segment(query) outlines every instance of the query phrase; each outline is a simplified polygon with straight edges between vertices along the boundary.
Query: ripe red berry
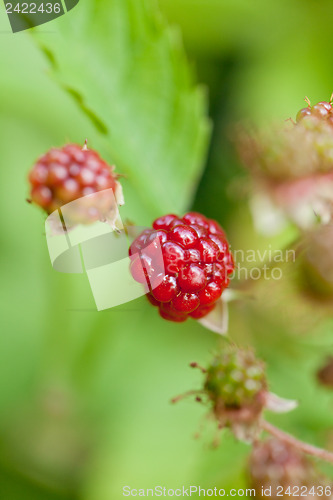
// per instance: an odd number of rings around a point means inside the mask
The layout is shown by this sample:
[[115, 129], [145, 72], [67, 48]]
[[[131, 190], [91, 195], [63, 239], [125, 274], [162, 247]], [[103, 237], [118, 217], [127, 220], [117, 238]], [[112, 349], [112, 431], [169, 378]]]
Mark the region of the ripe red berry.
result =
[[173, 222], [179, 218], [175, 215], [173, 214], [169, 214], [155, 220], [153, 223], [153, 228], [157, 230], [160, 229], [167, 230], [165, 231], [169, 230], [170, 226], [172, 223]]
[[190, 227], [194, 229], [196, 232], [199, 238], [206, 236], [209, 234], [209, 231], [206, 227], [198, 225], [199, 224], [191, 224]]
[[[228, 273], [232, 272], [234, 267], [233, 260], [224, 231], [216, 221], [211, 220], [196, 212], [191, 212], [180, 218], [172, 213], [154, 220], [153, 229], [142, 232], [133, 242], [130, 247], [129, 252], [132, 261], [131, 268], [132, 275], [135, 280], [141, 282], [145, 279], [150, 289], [148, 299], [153, 305], [158, 307], [161, 316], [169, 321], [183, 322], [189, 317], [199, 319], [207, 315], [213, 310], [223, 291], [229, 284]], [[162, 267], [159, 258], [162, 254], [163, 259]]]
[[199, 263], [201, 258], [199, 250], [195, 248], [190, 248], [192, 249], [188, 249], [186, 254], [187, 256], [187, 261], [190, 263]]
[[159, 312], [162, 318], [166, 319], [170, 321], [178, 322], [182, 322], [186, 321], [187, 317], [186, 313], [182, 313], [178, 311], [177, 311], [173, 308], [171, 303], [162, 303], [159, 308]]
[[211, 280], [204, 289], [200, 291], [198, 295], [200, 300], [200, 304], [203, 305], [209, 305], [217, 301], [220, 297], [222, 293], [223, 289], [222, 285], [218, 282]]
[[179, 272], [181, 268], [185, 265], [186, 255], [185, 249], [177, 243], [175, 243], [172, 241], [168, 241], [162, 245], [162, 250], [164, 261], [166, 273], [175, 274]]
[[194, 247], [198, 240], [198, 236], [195, 230], [188, 226], [182, 224], [174, 226], [170, 234], [170, 239], [176, 242], [181, 244], [185, 248], [189, 248]]
[[215, 304], [210, 304], [212, 305], [205, 306], [201, 306], [199, 307], [191, 313], [188, 315], [195, 319], [201, 319], [213, 310], [215, 306]]
[[225, 236], [221, 234], [209, 234], [209, 239], [213, 241], [218, 247], [220, 252], [220, 260], [224, 257], [225, 253], [228, 253], [228, 243], [226, 240]]
[[196, 248], [200, 251], [201, 261], [205, 263], [209, 263], [217, 261], [220, 255], [220, 251], [219, 248], [215, 242], [211, 239], [207, 237], [206, 237], [199, 239], [199, 240], [196, 246]]
[[[179, 289], [177, 281], [175, 277], [170, 275], [158, 274], [151, 282], [152, 290], [152, 294], [155, 299], [160, 302], [169, 302], [179, 293]], [[156, 287], [155, 283], [159, 283]]]
[[209, 228], [209, 223], [206, 217], [199, 213], [195, 212], [189, 212], [183, 217], [183, 221], [189, 225], [194, 224], [201, 226], [208, 230]]
[[[42, 208], [49, 214], [58, 208], [72, 201], [103, 190], [112, 189], [116, 198], [120, 186], [112, 169], [96, 152], [75, 144], [69, 144], [59, 149], [53, 148], [40, 158], [29, 173], [29, 180], [31, 188], [31, 200]], [[90, 206], [80, 214], [80, 222], [91, 222], [91, 218], [96, 219], [96, 214], [101, 216], [113, 207], [113, 198], [106, 200], [104, 196], [99, 200], [94, 200], [94, 207]]]
[[191, 293], [180, 293], [178, 296], [173, 299], [172, 304], [175, 310], [180, 312], [187, 313], [193, 312], [200, 304], [200, 300], [197, 294]]

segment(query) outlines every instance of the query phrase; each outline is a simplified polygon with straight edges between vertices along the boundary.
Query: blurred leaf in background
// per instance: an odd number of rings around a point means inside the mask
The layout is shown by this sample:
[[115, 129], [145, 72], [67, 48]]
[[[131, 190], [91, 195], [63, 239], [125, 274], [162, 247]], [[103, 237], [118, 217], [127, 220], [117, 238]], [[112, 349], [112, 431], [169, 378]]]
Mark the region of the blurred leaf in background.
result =
[[39, 32], [36, 37], [51, 61], [57, 78], [79, 103], [81, 107], [104, 135], [112, 157], [119, 170], [127, 175], [143, 205], [150, 207], [157, 214], [173, 210], [182, 212], [188, 205], [200, 176], [207, 142], [209, 125], [205, 114], [205, 100], [202, 90], [194, 86], [192, 74], [186, 61], [178, 31], [167, 27], [150, 2], [131, 0], [98, 0], [93, 3], [78, 6], [75, 17], [60, 19], [57, 25], [57, 36], [52, 38]]

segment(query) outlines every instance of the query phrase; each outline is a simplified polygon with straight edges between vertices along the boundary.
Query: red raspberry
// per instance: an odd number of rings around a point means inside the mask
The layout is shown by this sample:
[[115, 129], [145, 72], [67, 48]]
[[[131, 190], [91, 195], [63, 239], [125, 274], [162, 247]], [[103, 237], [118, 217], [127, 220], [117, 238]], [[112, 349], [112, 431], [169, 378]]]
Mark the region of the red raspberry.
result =
[[[31, 200], [45, 210], [48, 214], [68, 203], [84, 196], [107, 189], [112, 189], [117, 197], [117, 190], [120, 186], [117, 180], [117, 175], [113, 173], [114, 167], [109, 166], [96, 152], [75, 144], [69, 144], [59, 149], [53, 148], [40, 158], [29, 173], [29, 180], [31, 187]], [[88, 222], [111, 209], [110, 198], [101, 197], [98, 201], [94, 200], [95, 206], [85, 204], [84, 214], [80, 214], [80, 222]]]
[[[132, 260], [131, 267], [131, 272], [134, 279], [139, 282], [147, 282], [151, 292], [147, 296], [152, 305], [157, 306], [162, 317], [170, 321], [183, 322], [189, 317], [199, 319], [205, 316], [213, 310], [223, 291], [230, 284], [228, 275], [234, 270], [234, 263], [224, 231], [216, 221], [208, 219], [199, 213], [189, 212], [182, 219], [172, 213], [159, 218], [153, 222], [153, 229], [144, 231], [133, 241], [128, 252]], [[163, 255], [162, 267], [159, 257]]]

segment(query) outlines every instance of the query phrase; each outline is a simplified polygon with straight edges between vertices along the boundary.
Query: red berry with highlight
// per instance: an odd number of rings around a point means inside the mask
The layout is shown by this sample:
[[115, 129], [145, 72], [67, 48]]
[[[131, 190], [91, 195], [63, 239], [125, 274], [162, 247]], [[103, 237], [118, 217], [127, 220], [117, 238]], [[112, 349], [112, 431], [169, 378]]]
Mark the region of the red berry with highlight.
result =
[[186, 253], [184, 248], [178, 244], [172, 241], [168, 241], [162, 245], [162, 250], [164, 261], [166, 273], [174, 274], [179, 272], [181, 268], [185, 265]]
[[152, 294], [155, 299], [160, 302], [169, 302], [179, 293], [179, 289], [177, 281], [175, 277], [173, 276], [160, 274], [155, 277], [151, 282]]
[[205, 272], [202, 266], [194, 264], [189, 265], [184, 267], [179, 273], [178, 278], [178, 282], [182, 290], [186, 292], [196, 292], [204, 288], [207, 281], [207, 277]]
[[[131, 271], [135, 280], [142, 282], [143, 275], [150, 290], [147, 298], [154, 306], [158, 307], [161, 317], [170, 321], [183, 322], [189, 317], [196, 319], [201, 319], [213, 310], [223, 291], [229, 284], [228, 273], [232, 272], [234, 266], [232, 257], [224, 231], [217, 222], [195, 212], [188, 212], [182, 219], [174, 214], [168, 214], [155, 220], [152, 230], [146, 230], [138, 236], [130, 246], [129, 253], [133, 261]], [[144, 265], [141, 271], [135, 256], [140, 251], [139, 262]], [[162, 250], [163, 262], [158, 261], [158, 248]]]
[[193, 312], [196, 308], [197, 309], [200, 304], [200, 300], [197, 294], [191, 293], [180, 293], [178, 296], [173, 299], [172, 304], [175, 310], [180, 312], [187, 313]]
[[200, 319], [204, 317], [208, 314], [215, 308], [215, 304], [210, 304], [212, 305], [201, 306], [189, 314], [189, 316], [195, 319]]
[[162, 229], [165, 230], [169, 230], [170, 226], [174, 221], [178, 220], [178, 218], [176, 215], [172, 214], [168, 214], [155, 220], [153, 223], [153, 228], [156, 230]]
[[180, 244], [185, 248], [189, 248], [194, 247], [198, 240], [198, 236], [195, 230], [189, 226], [181, 225], [177, 225], [172, 227], [173, 228], [170, 234], [170, 239]]
[[220, 255], [220, 251], [218, 245], [211, 239], [207, 237], [206, 237], [199, 239], [199, 240], [196, 246], [196, 247], [199, 251], [201, 256], [201, 261], [205, 263], [211, 263], [217, 261], [218, 261], [219, 255]]
[[200, 291], [198, 295], [200, 300], [201, 305], [209, 305], [215, 302], [219, 299], [221, 295], [223, 290], [221, 285], [215, 281], [211, 280], [204, 289]]

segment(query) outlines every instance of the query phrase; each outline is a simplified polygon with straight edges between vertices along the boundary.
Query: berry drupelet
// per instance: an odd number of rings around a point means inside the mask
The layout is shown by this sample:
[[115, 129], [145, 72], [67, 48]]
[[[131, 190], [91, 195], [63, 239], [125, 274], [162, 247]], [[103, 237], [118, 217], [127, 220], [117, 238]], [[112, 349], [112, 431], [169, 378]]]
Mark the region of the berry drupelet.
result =
[[133, 242], [129, 250], [131, 261], [131, 272], [134, 279], [139, 282], [148, 284], [149, 288], [148, 299], [153, 305], [158, 307], [161, 317], [170, 321], [183, 322], [189, 317], [200, 319], [213, 310], [223, 291], [229, 286], [230, 275], [234, 269], [234, 263], [224, 231], [216, 221], [209, 219], [198, 213], [190, 212], [180, 218], [172, 213], [154, 220], [152, 229], [143, 231]]
[[296, 122], [299, 123], [305, 118], [309, 117], [317, 119], [321, 119], [327, 121], [331, 125], [333, 125], [333, 115], [332, 100], [333, 94], [329, 102], [325, 101], [321, 101], [316, 104], [312, 106], [309, 99], [305, 97], [305, 100], [309, 105], [305, 108], [300, 109], [296, 116]]
[[[97, 152], [81, 146], [76, 144], [68, 144], [61, 148], [52, 148], [46, 154], [39, 158], [29, 174], [30, 191], [31, 201], [39, 206], [49, 214], [64, 205], [78, 199], [103, 190], [112, 189], [116, 198], [120, 185], [117, 181], [117, 176], [114, 172], [114, 167], [110, 167], [100, 156]], [[95, 201], [96, 205], [100, 202], [101, 206], [90, 207], [91, 214], [96, 218], [96, 213], [109, 209], [110, 201], [101, 196], [100, 200]], [[85, 215], [89, 221], [89, 211], [85, 211]]]

